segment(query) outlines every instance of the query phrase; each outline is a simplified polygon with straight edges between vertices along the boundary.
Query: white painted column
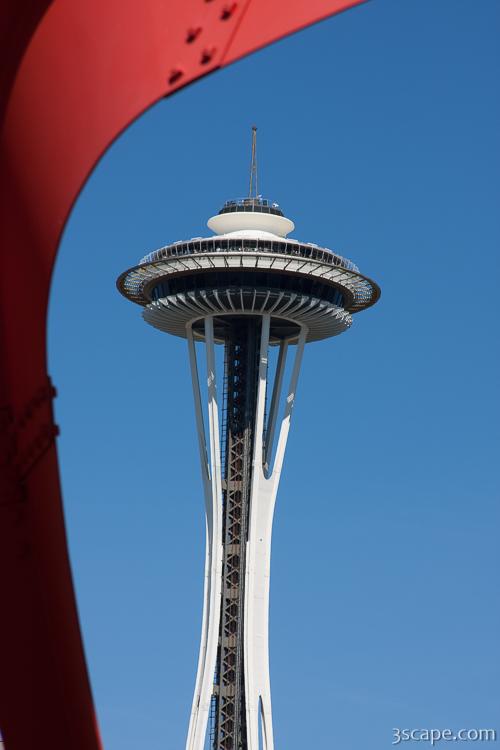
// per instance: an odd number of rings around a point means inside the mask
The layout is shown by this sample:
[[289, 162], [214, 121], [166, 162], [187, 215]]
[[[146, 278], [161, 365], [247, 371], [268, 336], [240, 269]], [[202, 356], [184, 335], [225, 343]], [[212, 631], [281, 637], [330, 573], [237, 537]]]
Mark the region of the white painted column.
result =
[[282, 386], [286, 364], [286, 360], [288, 348], [288, 341], [281, 341], [278, 358], [268, 419], [266, 433], [266, 441], [264, 461], [264, 470], [267, 476], [271, 460], [273, 444], [279, 409]]
[[[302, 326], [299, 338], [283, 416], [281, 423], [273, 469], [264, 471], [263, 460], [264, 416], [266, 395], [270, 316], [265, 314], [262, 319], [262, 327], [254, 447], [254, 459], [250, 505], [249, 536], [247, 544], [244, 645], [245, 683], [245, 696], [247, 712], [247, 728], [248, 750], [259, 750], [258, 722], [260, 709], [262, 717], [263, 750], [274, 750], [269, 669], [269, 650], [268, 639], [271, 537], [274, 509], [295, 398], [298, 378], [308, 328]], [[279, 391], [273, 394], [270, 419], [275, 420], [279, 402]], [[276, 375], [282, 382], [284, 370], [284, 357], [287, 352], [282, 350]], [[270, 455], [268, 446], [265, 461], [269, 460]]]
[[207, 361], [208, 416], [209, 428], [210, 459], [208, 463], [204, 424], [195, 347], [191, 325], [187, 327], [187, 332], [201, 467], [205, 498], [207, 538], [205, 571], [204, 604], [200, 649], [196, 682], [187, 740], [186, 750], [203, 750], [213, 688], [220, 616], [220, 609], [222, 574], [222, 494], [218, 399], [217, 394], [213, 318], [209, 317], [205, 319], [205, 334]]

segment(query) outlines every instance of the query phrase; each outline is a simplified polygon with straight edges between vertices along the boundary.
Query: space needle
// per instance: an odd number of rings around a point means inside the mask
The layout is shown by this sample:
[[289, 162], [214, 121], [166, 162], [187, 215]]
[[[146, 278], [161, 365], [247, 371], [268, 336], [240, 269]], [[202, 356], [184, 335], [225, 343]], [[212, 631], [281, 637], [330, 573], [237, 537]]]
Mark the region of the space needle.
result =
[[[278, 205], [258, 194], [256, 132], [253, 127], [249, 197], [228, 201], [207, 223], [215, 236], [175, 242], [151, 253], [119, 277], [117, 287], [125, 297], [143, 307], [143, 320], [162, 331], [187, 339], [206, 512], [206, 553], [204, 599], [200, 652], [186, 750], [274, 750], [269, 669], [268, 626], [271, 541], [273, 515], [305, 344], [338, 335], [351, 327], [353, 315], [373, 305], [381, 295], [378, 286], [348, 260], [326, 248], [289, 238], [295, 226]], [[196, 342], [205, 342], [206, 382], [200, 380]], [[216, 345], [224, 348], [224, 366], [216, 368]], [[270, 347], [276, 347], [277, 356], [271, 357]]]

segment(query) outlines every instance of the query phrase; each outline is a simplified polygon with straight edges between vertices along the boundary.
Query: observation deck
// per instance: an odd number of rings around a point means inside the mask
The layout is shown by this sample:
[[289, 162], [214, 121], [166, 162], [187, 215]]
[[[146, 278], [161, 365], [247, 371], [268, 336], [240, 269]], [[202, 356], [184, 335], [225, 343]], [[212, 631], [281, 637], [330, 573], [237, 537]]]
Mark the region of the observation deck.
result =
[[192, 324], [196, 337], [203, 338], [202, 320], [208, 315], [214, 316], [214, 330], [217, 342], [223, 342], [227, 319], [235, 316], [271, 314], [271, 343], [276, 344], [283, 340], [295, 343], [301, 324], [307, 327], [307, 341], [313, 341], [340, 334], [352, 325], [352, 315], [374, 304], [380, 296], [379, 287], [369, 278], [361, 274], [355, 264], [327, 248], [286, 237], [294, 228], [294, 223], [286, 217], [278, 204], [260, 196], [227, 201], [218, 213], [209, 219], [208, 226], [215, 232], [215, 236], [175, 242], [146, 255], [138, 265], [123, 273], [117, 281], [118, 290], [130, 300], [144, 307], [143, 317], [151, 325], [178, 336], [186, 337], [186, 327]]

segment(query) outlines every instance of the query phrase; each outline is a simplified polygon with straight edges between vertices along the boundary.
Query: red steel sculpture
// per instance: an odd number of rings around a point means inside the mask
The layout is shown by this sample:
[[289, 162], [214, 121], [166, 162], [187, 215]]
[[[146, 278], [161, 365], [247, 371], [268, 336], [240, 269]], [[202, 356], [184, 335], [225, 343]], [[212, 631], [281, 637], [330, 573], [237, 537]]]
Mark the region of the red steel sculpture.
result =
[[89, 173], [114, 138], [150, 105], [198, 78], [292, 32], [339, 11], [360, 4], [360, 0], [165, 0], [3, 0], [0, 9], [0, 39], [3, 56], [0, 72], [0, 114], [2, 125], [0, 160], [2, 259], [0, 306], [0, 728], [7, 750], [96, 750], [101, 747], [84, 656], [66, 543], [52, 407], [55, 391], [47, 374], [46, 347], [46, 317], [52, 269], [65, 220]]

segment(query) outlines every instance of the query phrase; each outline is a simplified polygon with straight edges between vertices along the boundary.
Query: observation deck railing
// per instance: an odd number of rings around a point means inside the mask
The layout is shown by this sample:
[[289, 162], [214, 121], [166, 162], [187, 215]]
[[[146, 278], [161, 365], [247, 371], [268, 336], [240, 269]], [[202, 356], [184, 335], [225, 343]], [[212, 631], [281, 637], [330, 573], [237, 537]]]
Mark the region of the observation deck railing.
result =
[[297, 256], [326, 263], [359, 273], [359, 268], [351, 261], [335, 253], [329, 249], [306, 243], [301, 243], [284, 239], [279, 241], [270, 240], [234, 238], [229, 239], [209, 238], [198, 238], [187, 241], [183, 241], [169, 245], [154, 251], [141, 258], [138, 265], [142, 265], [172, 258], [198, 254], [224, 252], [239, 252], [274, 253], [282, 255]]
[[277, 203], [258, 195], [257, 197], [249, 197], [230, 200], [225, 202], [218, 214], [223, 214], [233, 212], [252, 212], [265, 213], [283, 216], [283, 211]]

